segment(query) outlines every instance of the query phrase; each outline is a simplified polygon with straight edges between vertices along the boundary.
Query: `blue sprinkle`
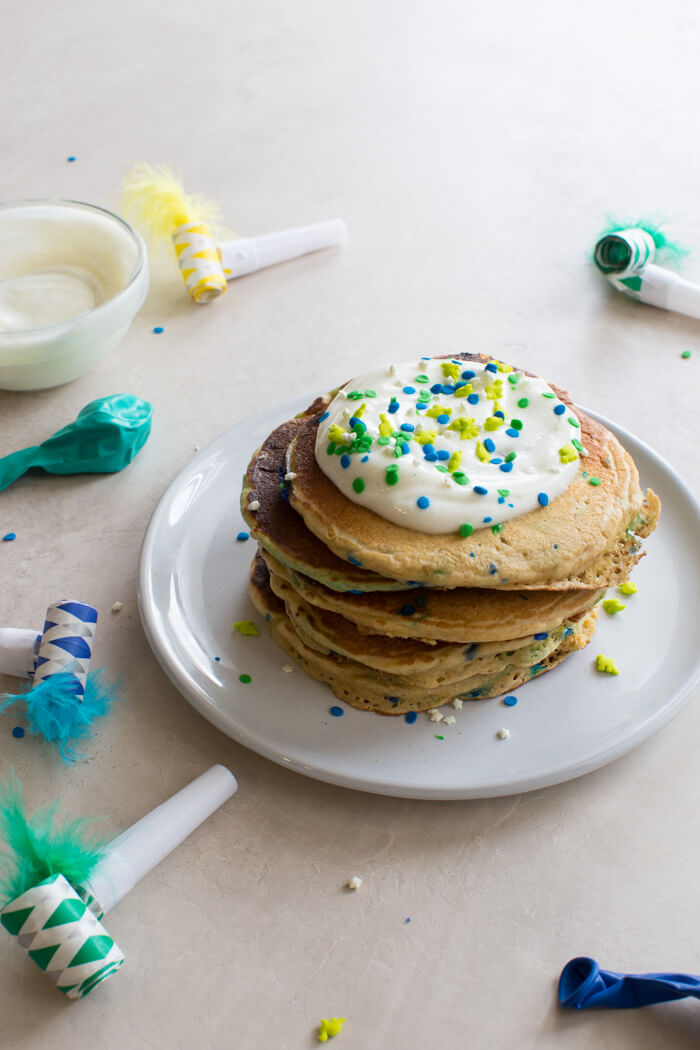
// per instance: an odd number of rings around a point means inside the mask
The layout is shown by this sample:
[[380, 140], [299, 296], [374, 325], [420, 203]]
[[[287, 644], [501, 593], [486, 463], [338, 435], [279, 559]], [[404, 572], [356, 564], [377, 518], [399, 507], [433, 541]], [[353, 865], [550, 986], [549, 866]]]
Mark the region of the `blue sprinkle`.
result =
[[344, 710], [340, 706], [334, 705], [329, 709], [329, 713], [334, 717], [340, 717], [344, 715]]
[[438, 383], [434, 383], [430, 388], [431, 393], [436, 394], [441, 393], [442, 389], [442, 384]]
[[411, 917], [407, 917], [405, 920], [406, 925], [412, 921]]
[[319, 418], [319, 422], [323, 422], [324, 421], [329, 417], [330, 413], [326, 410]]
[[507, 706], [512, 707], [516, 705], [518, 701], [516, 696], [512, 695], [509, 695], [504, 698], [504, 704]]
[[360, 418], [355, 416], [352, 416], [349, 421], [349, 425], [350, 429], [353, 429], [356, 425], [356, 424], [361, 422]]
[[284, 501], [289, 502], [289, 493], [286, 487], [282, 489], [280, 493], [281, 497]]
[[410, 586], [423, 586], [422, 582], [409, 580], [405, 582]]
[[563, 415], [566, 410], [566, 406], [563, 404], [557, 404], [553, 410], [554, 414], [559, 415]]
[[466, 382], [462, 381], [457, 381], [455, 384], [455, 390], [457, 390], [467, 385]]
[[482, 486], [474, 486], [473, 489], [474, 492], [480, 495], [484, 495], [488, 493], [488, 489]]
[[493, 453], [495, 450], [495, 445], [494, 441], [490, 438], [486, 438], [484, 441], [484, 447], [489, 453]]
[[496, 575], [498, 571], [498, 569], [495, 563], [490, 563], [489, 570], [489, 574], [492, 575]]
[[398, 401], [392, 401], [388, 407], [388, 413], [392, 414], [397, 412], [400, 406]]
[[500, 464], [499, 465], [499, 469], [503, 472], [508, 473], [512, 471], [513, 467], [513, 462], [505, 462]]
[[425, 453], [424, 456], [425, 460], [429, 462], [436, 462], [438, 459], [437, 453], [434, 452], [430, 453]]
[[508, 504], [509, 508], [513, 509], [514, 508], [514, 504], [512, 503], [510, 503]]
[[490, 516], [488, 516], [483, 518], [483, 523], [489, 524], [488, 523], [492, 522], [493, 518]]
[[554, 548], [555, 550], [558, 549], [558, 544], [554, 544]]
[[498, 457], [493, 457], [489, 462], [494, 465], [499, 465], [503, 463], [502, 459]]
[[442, 387], [442, 394], [449, 395], [454, 394], [455, 390], [455, 386], [451, 384], [444, 384]]
[[343, 454], [340, 458], [340, 466], [346, 469], [351, 465], [351, 457], [347, 454]]
[[548, 495], [543, 492], [539, 492], [537, 498], [539, 503], [542, 507], [546, 507], [548, 505], [549, 499]]
[[432, 357], [430, 356], [423, 356], [422, 355], [421, 360], [425, 360], [427, 361], [432, 360]]
[[514, 438], [519, 438], [519, 431], [513, 428], [507, 428], [505, 432], [509, 437]]
[[449, 451], [445, 450], [438, 450], [436, 454], [437, 455], [437, 459], [442, 461], [449, 460], [450, 456]]
[[409, 445], [405, 442], [401, 443], [402, 454], [405, 455], [409, 454], [410, 448], [409, 450]]
[[359, 589], [349, 589], [347, 593], [352, 594], [364, 594], [363, 590]]
[[474, 552], [470, 552], [470, 557], [474, 558], [475, 557], [475, 553]]
[[422, 496], [417, 499], [417, 506], [421, 509], [426, 509], [430, 504], [430, 499], [424, 496]]
[[467, 395], [467, 400], [469, 404], [475, 405], [479, 403], [479, 395], [475, 393]]
[[12, 730], [12, 736], [16, 738], [22, 738], [25, 734], [25, 729], [20, 726], [15, 726]]
[[505, 497], [499, 496], [497, 501], [499, 505], [505, 503]]
[[357, 559], [350, 555], [348, 555], [347, 560], [352, 564], [356, 566], [361, 567], [362, 565], [361, 561]]
[[410, 386], [406, 386], [403, 388], [403, 392], [410, 395], [410, 394], [414, 394], [416, 392], [414, 387]]
[[545, 640], [548, 636], [548, 632], [535, 633], [534, 638], [537, 640]]
[[499, 410], [498, 410], [494, 412], [494, 416], [502, 419], [505, 420], [505, 416], [503, 412]]
[[14, 532], [9, 532], [2, 537], [3, 541], [12, 541], [16, 539], [16, 533]]
[[468, 381], [474, 378], [476, 373], [470, 370], [464, 370], [461, 374], [461, 378], [466, 381]]
[[157, 326], [153, 328], [153, 333], [156, 334], [162, 334], [164, 330], [165, 329], [161, 326]]
[[405, 616], [409, 616], [415, 614], [415, 606], [410, 603], [405, 603], [399, 610], [400, 615]]
[[216, 662], [220, 662], [221, 658], [219, 656], [215, 656], [217, 657], [214, 657], [214, 661]]
[[398, 697], [391, 696], [387, 698], [394, 706], [400, 702], [400, 698]]
[[435, 454], [435, 450], [434, 446], [430, 443], [426, 443], [423, 447], [424, 454]]
[[410, 711], [405, 715], [405, 719], [406, 723], [410, 724], [414, 724], [417, 720], [418, 714], [414, 711]]
[[400, 429], [405, 432], [413, 432], [415, 429], [414, 425], [409, 423], [403, 423], [400, 425]]
[[490, 363], [485, 366], [485, 371], [488, 371], [493, 373], [497, 373], [497, 365], [492, 363]]
[[237, 534], [236, 539], [239, 542], [246, 542], [249, 538], [249, 532], [242, 531]]
[[67, 162], [68, 162], [72, 163], [76, 161], [76, 156], [70, 156], [68, 157], [67, 158]]
[[369, 455], [366, 455], [362, 457], [361, 462], [364, 462], [362, 463], [368, 462], [369, 459]]
[[449, 418], [450, 418], [448, 414], [442, 414], [437, 417], [437, 422], [441, 424], [445, 424], [449, 422]]
[[573, 634], [573, 629], [569, 627], [567, 627], [564, 632], [563, 638], [564, 637], [565, 638], [572, 634]]

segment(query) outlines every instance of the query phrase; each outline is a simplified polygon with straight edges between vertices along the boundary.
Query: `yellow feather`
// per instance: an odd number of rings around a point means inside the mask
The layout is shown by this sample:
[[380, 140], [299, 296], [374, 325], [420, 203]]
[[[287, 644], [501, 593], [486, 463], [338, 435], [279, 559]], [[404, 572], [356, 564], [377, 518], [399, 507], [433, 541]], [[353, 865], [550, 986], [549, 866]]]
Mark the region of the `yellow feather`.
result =
[[181, 181], [167, 165], [154, 165], [146, 163], [137, 163], [125, 177], [122, 184], [121, 209], [126, 218], [139, 228], [152, 244], [170, 238], [175, 228], [187, 222], [201, 222], [210, 225], [216, 224], [219, 212], [218, 207], [200, 196], [187, 194]]

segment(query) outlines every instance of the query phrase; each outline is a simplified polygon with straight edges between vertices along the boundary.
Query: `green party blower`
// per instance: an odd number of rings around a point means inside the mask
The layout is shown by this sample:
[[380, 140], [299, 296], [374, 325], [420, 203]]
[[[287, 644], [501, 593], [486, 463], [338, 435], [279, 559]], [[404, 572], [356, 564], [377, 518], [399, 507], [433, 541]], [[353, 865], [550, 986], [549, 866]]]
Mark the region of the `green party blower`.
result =
[[32, 468], [40, 468], [49, 473], [64, 475], [82, 473], [110, 473], [120, 471], [135, 457], [145, 443], [150, 433], [153, 407], [149, 402], [128, 394], [118, 394], [92, 401], [81, 410], [75, 421], [60, 430], [39, 445], [18, 451], [0, 459], [0, 492]]
[[678, 248], [668, 242], [661, 232], [651, 227], [636, 226], [607, 232], [598, 241], [595, 247], [593, 258], [596, 265], [616, 289], [631, 298], [664, 309], [700, 319], [700, 286], [686, 280], [674, 272], [654, 263], [655, 256], [662, 249], [675, 256], [681, 254]]
[[56, 804], [27, 818], [19, 782], [13, 777], [0, 791], [0, 830], [10, 850], [0, 888], [6, 902], [0, 913], [0, 924], [15, 937], [35, 963], [68, 999], [81, 999], [121, 967], [125, 957], [100, 920], [128, 892], [237, 790], [237, 780], [223, 765], [215, 765], [109, 843], [87, 839], [88, 819], [82, 818], [54, 827]]

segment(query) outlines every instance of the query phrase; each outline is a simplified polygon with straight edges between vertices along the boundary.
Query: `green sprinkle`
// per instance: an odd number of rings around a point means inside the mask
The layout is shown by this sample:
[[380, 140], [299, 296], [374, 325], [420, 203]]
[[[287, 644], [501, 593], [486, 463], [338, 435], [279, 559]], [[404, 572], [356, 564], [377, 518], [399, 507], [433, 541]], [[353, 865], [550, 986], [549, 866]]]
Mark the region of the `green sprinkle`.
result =
[[492, 533], [496, 535], [503, 531], [504, 527], [504, 523], [498, 523], [492, 526]]
[[574, 426], [576, 428], [580, 428], [580, 426], [579, 422], [572, 417], [568, 417], [568, 421], [570, 425]]
[[432, 394], [428, 391], [422, 390], [419, 394], [419, 402], [428, 402], [432, 399]]
[[352, 487], [355, 492], [359, 494], [363, 492], [365, 488], [365, 481], [361, 478], [355, 478], [352, 483]]
[[548, 398], [555, 398], [556, 395], [553, 393], [546, 392], [542, 394], [543, 397]]
[[447, 467], [442, 464], [435, 464], [435, 469], [440, 472], [443, 473], [449, 473], [448, 467]]
[[456, 483], [460, 485], [465, 485], [469, 483], [469, 479], [463, 472], [459, 471], [455, 471], [451, 476]]
[[529, 403], [529, 399], [525, 397], [519, 399], [517, 403], [518, 407], [523, 408], [524, 408], [528, 407]]
[[508, 374], [507, 380], [515, 386], [518, 382], [520, 377], [518, 373], [512, 372]]
[[402, 448], [397, 444], [394, 449], [394, 455], [396, 458], [400, 458], [403, 454]]
[[588, 480], [589, 480], [589, 484], [593, 486], [597, 486], [601, 484], [601, 480], [599, 477], [595, 476], [591, 476]]
[[625, 604], [616, 598], [609, 599], [606, 599], [601, 603], [607, 614], [614, 614], [624, 610], [626, 608]]
[[571, 443], [577, 451], [582, 452], [583, 448], [582, 444], [578, 438], [571, 439]]
[[638, 588], [632, 581], [628, 581], [618, 587], [621, 593], [625, 595], [632, 595], [638, 593]]
[[327, 447], [326, 451], [328, 455], [332, 455], [335, 453], [336, 447], [335, 443], [331, 442], [330, 442]]
[[588, 472], [584, 470], [583, 472], [582, 470], [582, 477], [585, 479], [589, 477], [589, 476]]
[[387, 485], [395, 485], [398, 481], [398, 465], [391, 465], [386, 468], [385, 479]]
[[443, 740], [445, 739], [444, 735], [440, 735], [436, 734], [435, 737], [435, 738], [439, 740]]
[[353, 450], [351, 448], [342, 444], [335, 446], [335, 455], [340, 456], [345, 452]]
[[356, 390], [347, 394], [347, 399], [357, 400], [362, 398], [363, 396], [362, 392]]
[[382, 436], [377, 439], [377, 443], [384, 446], [390, 443], [391, 439], [387, 436]]
[[428, 376], [424, 374], [420, 374], [415, 377], [415, 381], [419, 383], [425, 383], [429, 382], [429, 378]]
[[505, 458], [505, 462], [513, 462], [517, 457], [517, 453], [513, 451], [511, 451], [511, 452], [507, 454]]
[[510, 426], [514, 429], [521, 430], [523, 426], [523, 422], [518, 419], [511, 419]]
[[369, 389], [364, 391], [364, 396], [370, 398], [374, 398], [377, 396], [375, 391], [371, 389]]
[[252, 679], [251, 675], [247, 674], [240, 674], [239, 677], [239, 681], [244, 684], [248, 684], [251, 683]]
[[506, 498], [510, 495], [510, 491], [507, 489], [498, 489], [497, 491], [499, 496]]
[[691, 351], [687, 350], [681, 353], [681, 358], [684, 359], [689, 359], [691, 356]]
[[460, 526], [459, 531], [460, 536], [464, 537], [468, 537], [472, 535], [474, 530], [472, 525], [468, 523], [465, 523]]

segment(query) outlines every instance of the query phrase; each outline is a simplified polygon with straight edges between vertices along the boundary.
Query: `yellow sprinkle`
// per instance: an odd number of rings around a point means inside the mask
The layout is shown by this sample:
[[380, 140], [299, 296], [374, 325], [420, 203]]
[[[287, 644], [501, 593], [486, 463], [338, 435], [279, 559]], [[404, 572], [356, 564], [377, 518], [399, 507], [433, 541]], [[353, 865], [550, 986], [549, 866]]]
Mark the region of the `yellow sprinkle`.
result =
[[478, 441], [476, 447], [476, 454], [478, 459], [482, 462], [488, 462], [490, 459], [490, 455], [481, 441]]
[[632, 581], [628, 581], [618, 587], [621, 593], [625, 595], [632, 595], [638, 593], [638, 588]]
[[578, 457], [575, 448], [570, 444], [566, 444], [559, 449], [559, 455], [561, 463], [564, 464], [575, 461]]
[[503, 396], [503, 385], [502, 380], [496, 379], [485, 388], [485, 395], [488, 399], [496, 401]]
[[602, 654], [598, 654], [596, 658], [596, 670], [614, 675], [618, 675], [620, 673], [618, 668], [617, 668], [613, 659]]
[[453, 430], [458, 432], [462, 440], [478, 437], [479, 429], [473, 418], [459, 417], [447, 426], [447, 430]]
[[341, 427], [336, 424], [334, 424], [329, 427], [328, 436], [329, 440], [337, 444], [341, 443], [345, 441], [345, 432]]
[[453, 409], [441, 406], [436, 404], [426, 411], [425, 415], [429, 417], [436, 418], [443, 414], [451, 415]]
[[353, 412], [355, 418], [361, 418], [366, 408], [366, 403], [363, 402], [361, 406]]
[[329, 1036], [332, 1037], [340, 1033], [342, 1027], [347, 1018], [332, 1018], [330, 1019], [322, 1019], [319, 1026], [319, 1033], [318, 1038], [320, 1042], [326, 1042]]
[[513, 367], [501, 362], [497, 362], [497, 368], [498, 372], [503, 373], [509, 373], [514, 371]]
[[460, 366], [452, 362], [445, 362], [440, 365], [444, 376], [456, 379], [459, 379], [459, 374]]
[[422, 445], [435, 442], [437, 435], [437, 430], [420, 430], [415, 432], [413, 436], [415, 441]]
[[387, 422], [381, 422], [379, 426], [379, 432], [380, 436], [390, 437], [393, 432], [393, 427], [391, 423]]
[[494, 416], [490, 416], [485, 419], [484, 425], [485, 429], [489, 431], [494, 431], [503, 425], [504, 421], [499, 417]]
[[602, 602], [602, 606], [608, 614], [614, 614], [623, 610], [626, 608], [625, 604], [615, 598], [607, 599]]
[[461, 462], [462, 456], [462, 452], [457, 449], [450, 457], [448, 464], [448, 471], [452, 473], [457, 470]]
[[473, 387], [471, 383], [468, 383], [460, 387], [455, 390], [454, 397], [465, 397], [473, 392]]
[[258, 636], [259, 632], [255, 623], [249, 620], [244, 620], [242, 621], [237, 621], [233, 623], [233, 629], [239, 631], [242, 635], [251, 636]]

